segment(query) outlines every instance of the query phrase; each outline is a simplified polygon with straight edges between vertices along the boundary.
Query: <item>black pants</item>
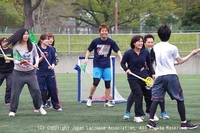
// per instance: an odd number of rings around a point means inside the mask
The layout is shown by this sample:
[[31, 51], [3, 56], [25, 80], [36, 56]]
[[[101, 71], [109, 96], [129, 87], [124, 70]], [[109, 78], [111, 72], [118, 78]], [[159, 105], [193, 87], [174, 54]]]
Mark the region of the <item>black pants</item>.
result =
[[12, 79], [12, 73], [1, 73], [0, 71], [0, 87], [5, 79], [6, 81], [6, 85], [5, 94], [5, 98], [4, 96], [5, 103], [10, 103], [11, 97], [11, 93]]
[[[148, 110], [150, 109], [151, 104], [152, 100], [151, 102], [151, 91], [149, 95], [149, 91], [145, 88], [145, 83], [143, 81], [139, 80], [132, 80], [130, 79], [128, 80], [131, 91], [131, 92], [127, 100], [127, 105], [126, 110], [130, 112], [130, 108], [132, 107], [134, 101], [135, 103], [135, 107], [134, 112], [135, 110], [135, 115], [136, 117], [145, 115], [144, 111], [143, 110], [143, 98], [144, 92], [148, 91], [144, 94], [146, 95], [145, 102], [147, 102]], [[147, 96], [150, 96], [150, 97], [147, 97]]]

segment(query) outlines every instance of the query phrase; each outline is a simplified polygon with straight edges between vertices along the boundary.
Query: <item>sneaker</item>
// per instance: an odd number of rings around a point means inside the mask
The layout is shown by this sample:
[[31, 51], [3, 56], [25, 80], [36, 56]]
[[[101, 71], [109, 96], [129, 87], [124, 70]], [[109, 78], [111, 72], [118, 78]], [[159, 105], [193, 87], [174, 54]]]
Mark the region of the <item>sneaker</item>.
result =
[[14, 112], [9, 112], [9, 115], [7, 116], [14, 117], [16, 113]]
[[186, 123], [181, 123], [181, 129], [184, 130], [191, 130], [197, 128], [199, 126], [196, 124], [191, 124], [190, 121], [191, 120], [187, 121]]
[[159, 121], [159, 119], [155, 113], [154, 117], [154, 121]]
[[143, 121], [144, 120], [140, 117], [134, 117], [134, 122], [138, 123], [142, 123]]
[[10, 103], [6, 103], [6, 106], [10, 106]]
[[146, 126], [151, 129], [157, 129], [156, 124], [154, 121], [149, 120]]
[[46, 103], [43, 107], [43, 108], [48, 109], [52, 108], [50, 104], [50, 106]]
[[164, 111], [160, 114], [160, 118], [165, 119], [165, 120], [170, 119], [170, 118], [166, 111]]
[[123, 118], [124, 120], [128, 120], [130, 117], [130, 112], [129, 111], [125, 111]]
[[33, 112], [35, 113], [39, 113], [39, 110], [38, 110], [34, 108]]
[[88, 98], [86, 105], [89, 107], [91, 107], [92, 103], [92, 99]]
[[62, 112], [62, 108], [57, 108], [59, 109], [55, 109], [57, 110], [55, 111]]
[[47, 113], [43, 108], [42, 106], [38, 109], [41, 114], [42, 115], [46, 115]]
[[[155, 113], [154, 117], [154, 121], [159, 121], [159, 119]], [[146, 113], [146, 115], [149, 119], [150, 117], [150, 113]]]
[[52, 108], [51, 103], [51, 101], [49, 99], [46, 104], [48, 108]]
[[104, 103], [104, 107], [113, 107], [115, 106], [109, 103], [111, 102], [106, 102], [108, 103]]

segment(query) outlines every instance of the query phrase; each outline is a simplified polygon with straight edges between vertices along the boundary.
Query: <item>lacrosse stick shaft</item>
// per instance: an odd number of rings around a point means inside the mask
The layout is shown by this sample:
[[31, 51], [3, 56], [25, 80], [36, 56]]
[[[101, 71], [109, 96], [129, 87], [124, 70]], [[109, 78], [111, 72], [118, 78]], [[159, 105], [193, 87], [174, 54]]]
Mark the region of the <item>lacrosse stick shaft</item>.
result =
[[[45, 56], [44, 57], [44, 58], [48, 64], [50, 67], [51, 65]], [[40, 50], [39, 46], [36, 45], [38, 49], [40, 52], [41, 53], [42, 53], [41, 48]]]
[[6, 56], [2, 48], [0, 46], [0, 49], [4, 57]]
[[142, 80], [144, 80], [144, 79], [137, 75], [131, 72], [130, 73], [130, 74]]

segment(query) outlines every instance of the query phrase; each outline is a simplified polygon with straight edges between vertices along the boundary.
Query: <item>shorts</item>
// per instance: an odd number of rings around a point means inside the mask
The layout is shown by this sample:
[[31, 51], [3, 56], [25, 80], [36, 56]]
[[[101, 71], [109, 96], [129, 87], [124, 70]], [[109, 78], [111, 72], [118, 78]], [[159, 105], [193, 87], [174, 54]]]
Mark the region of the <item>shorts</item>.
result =
[[104, 68], [94, 67], [93, 70], [93, 78], [96, 78], [101, 79], [101, 78], [105, 81], [111, 81], [111, 68]]
[[153, 86], [152, 87], [152, 101], [156, 101], [163, 102], [166, 91], [168, 93], [172, 100], [174, 100], [174, 99], [178, 101], [184, 101], [184, 98], [182, 88], [180, 84], [178, 76], [174, 74], [169, 74], [171, 75], [165, 75], [157, 77], [155, 81]]

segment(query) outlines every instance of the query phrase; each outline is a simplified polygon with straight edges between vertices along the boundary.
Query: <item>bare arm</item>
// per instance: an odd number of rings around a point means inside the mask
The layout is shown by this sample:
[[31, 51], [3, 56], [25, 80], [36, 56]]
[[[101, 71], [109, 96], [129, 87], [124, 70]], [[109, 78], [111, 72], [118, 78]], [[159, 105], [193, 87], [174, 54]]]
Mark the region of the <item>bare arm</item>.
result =
[[176, 57], [176, 61], [179, 63], [177, 64], [181, 64], [185, 62], [192, 57], [197, 54], [200, 50], [198, 49], [193, 50], [190, 54], [189, 54], [186, 56], [182, 58], [179, 56], [177, 59]]
[[117, 53], [120, 59], [120, 63], [122, 60], [122, 55], [120, 49]]
[[84, 63], [87, 64], [88, 58], [91, 52], [88, 50], [87, 51], [85, 55], [85, 58]]

